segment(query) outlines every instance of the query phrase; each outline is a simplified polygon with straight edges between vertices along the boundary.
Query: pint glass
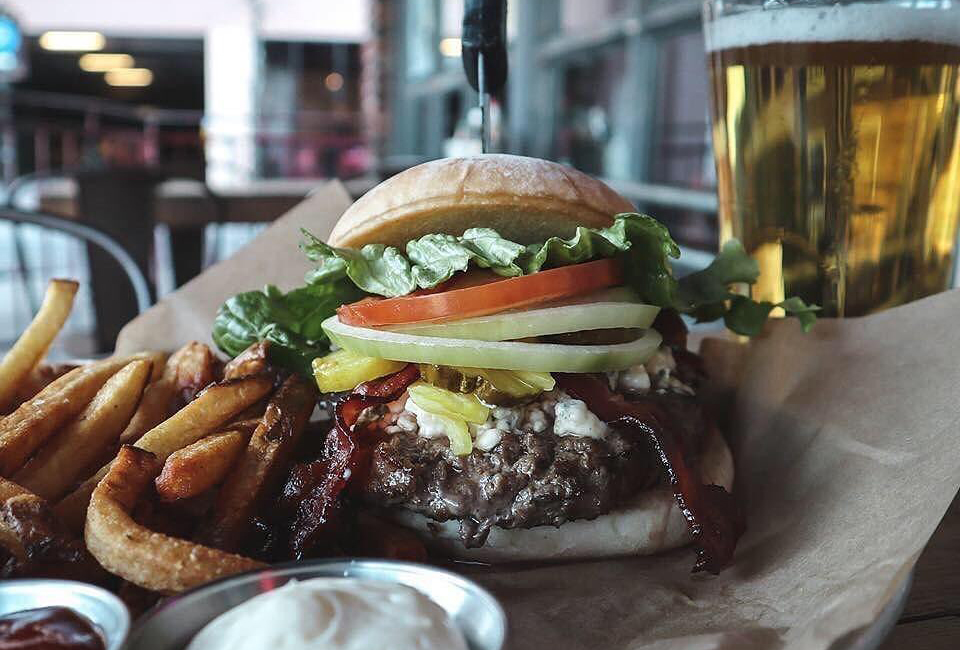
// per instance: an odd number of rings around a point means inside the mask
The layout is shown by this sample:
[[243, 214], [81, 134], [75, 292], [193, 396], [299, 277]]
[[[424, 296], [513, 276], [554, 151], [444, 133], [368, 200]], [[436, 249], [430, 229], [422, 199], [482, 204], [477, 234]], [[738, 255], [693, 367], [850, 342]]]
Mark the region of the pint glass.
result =
[[744, 1], [709, 0], [704, 6], [704, 27], [712, 87], [713, 137], [717, 171], [721, 241], [738, 237], [760, 265], [761, 275], [752, 297], [776, 302], [794, 294], [824, 307], [824, 315], [856, 317], [947, 289], [951, 285], [960, 201], [960, 102], [960, 3], [947, 0], [879, 1], [791, 0]]

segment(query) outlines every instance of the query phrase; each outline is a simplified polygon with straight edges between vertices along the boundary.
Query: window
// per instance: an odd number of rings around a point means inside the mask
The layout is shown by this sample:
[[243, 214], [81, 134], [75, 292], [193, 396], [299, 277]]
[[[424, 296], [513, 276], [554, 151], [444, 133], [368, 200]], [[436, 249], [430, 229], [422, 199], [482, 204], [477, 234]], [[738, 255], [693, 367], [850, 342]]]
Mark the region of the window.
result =
[[560, 11], [560, 29], [565, 32], [580, 32], [603, 27], [611, 18], [615, 18], [626, 13], [630, 4], [630, 0], [562, 0]]
[[[627, 197], [667, 222], [681, 243], [711, 249], [716, 241], [713, 189], [715, 182], [710, 144], [707, 69], [700, 28], [700, 0], [511, 0], [508, 4], [509, 77], [502, 104], [492, 105], [493, 131], [502, 133], [501, 150], [557, 160], [614, 182]], [[396, 77], [396, 95], [403, 103], [390, 142], [405, 160], [471, 153], [477, 149], [478, 118], [475, 93], [467, 84], [453, 43], [459, 36], [464, 0], [406, 0], [406, 16], [401, 23], [407, 66]]]
[[406, 74], [407, 78], [415, 78], [426, 77], [435, 71], [437, 58], [436, 54], [438, 46], [436, 36], [438, 31], [437, 26], [436, 0], [407, 0], [405, 18]]
[[623, 79], [626, 66], [624, 46], [616, 45], [576, 57], [563, 66], [558, 100], [562, 103], [556, 114], [553, 140], [555, 149], [553, 157], [589, 173], [602, 176], [626, 176], [629, 165], [625, 139], [619, 128], [625, 97]]

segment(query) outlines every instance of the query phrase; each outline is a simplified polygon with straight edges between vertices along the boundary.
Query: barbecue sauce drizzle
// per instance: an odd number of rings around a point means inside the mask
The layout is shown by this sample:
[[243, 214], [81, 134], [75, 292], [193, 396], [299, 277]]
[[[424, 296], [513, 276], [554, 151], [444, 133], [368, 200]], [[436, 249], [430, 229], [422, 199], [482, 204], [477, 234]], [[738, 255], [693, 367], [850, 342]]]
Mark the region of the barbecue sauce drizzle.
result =
[[672, 430], [669, 418], [660, 406], [651, 400], [627, 400], [611, 391], [606, 382], [597, 376], [589, 375], [554, 373], [557, 385], [570, 395], [585, 402], [589, 409], [610, 426], [639, 433], [649, 438], [665, 470], [676, 500], [693, 536], [698, 558], [692, 572], [706, 571], [716, 574], [731, 564], [737, 541], [745, 529], [743, 514], [733, 496], [720, 486], [703, 484], [694, 468], [687, 463], [682, 437]]

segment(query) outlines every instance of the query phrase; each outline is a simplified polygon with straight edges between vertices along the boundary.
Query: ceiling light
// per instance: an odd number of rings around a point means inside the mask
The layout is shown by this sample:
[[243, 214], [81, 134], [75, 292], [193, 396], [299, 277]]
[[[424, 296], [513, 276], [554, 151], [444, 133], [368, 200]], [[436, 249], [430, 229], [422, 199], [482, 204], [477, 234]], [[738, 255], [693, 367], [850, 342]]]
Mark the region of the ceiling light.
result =
[[143, 68], [119, 68], [106, 71], [105, 78], [106, 83], [112, 86], [135, 87], [141, 87], [151, 85], [153, 78], [153, 74], [149, 69]]
[[442, 55], [446, 57], [457, 57], [461, 56], [462, 50], [461, 38], [443, 38], [439, 44], [439, 49]]
[[106, 72], [110, 70], [124, 68], [132, 68], [134, 65], [134, 58], [128, 54], [98, 53], [88, 53], [81, 56], [79, 60], [79, 67], [85, 71], [92, 72]]
[[343, 87], [344, 81], [343, 76], [336, 72], [332, 72], [325, 76], [324, 83], [326, 88], [332, 92], [337, 92]]
[[106, 38], [100, 32], [72, 31], [49, 31], [42, 34], [39, 39], [40, 46], [44, 49], [54, 51], [94, 51], [104, 49]]

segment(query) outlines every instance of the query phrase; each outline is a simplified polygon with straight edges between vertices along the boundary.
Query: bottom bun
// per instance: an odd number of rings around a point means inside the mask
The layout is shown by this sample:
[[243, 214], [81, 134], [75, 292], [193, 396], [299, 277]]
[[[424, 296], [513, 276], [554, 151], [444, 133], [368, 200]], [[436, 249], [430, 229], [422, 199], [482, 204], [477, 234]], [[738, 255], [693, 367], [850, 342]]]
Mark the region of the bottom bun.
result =
[[[685, 545], [692, 541], [687, 523], [678, 506], [672, 492], [666, 486], [640, 492], [637, 498], [614, 511], [591, 520], [577, 520], [564, 523], [560, 527], [546, 526], [507, 529], [495, 527], [491, 530], [485, 545], [479, 548], [465, 548], [460, 538], [458, 521], [437, 522], [412, 511], [397, 508], [385, 514], [398, 523], [417, 532], [432, 549], [450, 557], [471, 560], [495, 562], [581, 559], [652, 554]], [[713, 427], [707, 435], [700, 459], [700, 474], [704, 483], [720, 485], [728, 490], [732, 488], [734, 473], [732, 454], [720, 433]]]

